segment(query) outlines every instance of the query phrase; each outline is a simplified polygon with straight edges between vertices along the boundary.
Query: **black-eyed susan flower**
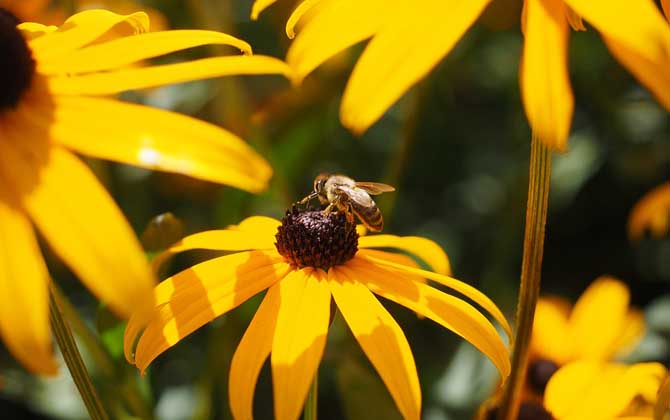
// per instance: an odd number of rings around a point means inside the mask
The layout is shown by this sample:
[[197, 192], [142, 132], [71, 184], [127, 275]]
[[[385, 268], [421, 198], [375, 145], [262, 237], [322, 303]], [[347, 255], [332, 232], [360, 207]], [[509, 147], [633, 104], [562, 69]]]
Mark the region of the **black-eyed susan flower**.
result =
[[186, 30], [146, 33], [149, 22], [144, 12], [121, 16], [105, 10], [92, 10], [74, 15], [60, 27], [28, 23], [18, 24], [13, 16], [0, 9], [0, 55], [4, 58], [0, 74], [0, 292], [0, 333], [10, 351], [31, 371], [50, 374], [57, 369], [52, 358], [48, 314], [48, 275], [35, 235], [35, 227], [57, 255], [63, 260], [91, 291], [121, 316], [129, 316], [132, 310], [148, 306], [154, 281], [133, 231], [99, 181], [75, 153], [155, 169], [180, 173], [256, 192], [264, 188], [271, 174], [269, 165], [239, 138], [217, 127], [179, 114], [115, 100], [108, 96], [123, 91], [229, 74], [286, 73], [286, 66], [278, 60], [261, 56], [219, 57], [161, 66], [132, 67], [135, 62], [179, 50], [206, 44], [230, 44], [250, 54], [248, 43], [219, 32]]
[[[236, 226], [226, 229], [199, 233], [185, 238], [158, 257], [158, 265], [174, 253], [194, 249], [209, 249], [236, 252], [198, 264], [163, 281], [155, 289], [156, 311], [146, 324], [133, 316], [127, 327], [124, 345], [127, 358], [143, 372], [157, 356], [206, 323], [240, 305], [254, 295], [268, 289], [263, 300], [234, 354], [229, 377], [229, 394], [232, 413], [236, 419], [251, 419], [253, 394], [259, 373], [266, 359], [270, 357], [274, 391], [274, 413], [277, 420], [297, 420], [323, 354], [328, 330], [332, 298], [360, 345], [385, 384], [404, 418], [420, 419], [421, 392], [414, 360], [404, 333], [375, 295], [398, 303], [458, 334], [490, 358], [504, 379], [510, 372], [508, 349], [491, 322], [476, 308], [461, 298], [447, 294], [425, 283], [429, 279], [453, 290], [475, 303], [500, 323], [509, 336], [509, 327], [502, 313], [488, 297], [467, 284], [447, 276], [449, 266], [447, 256], [437, 244], [424, 238], [387, 235], [359, 236], [355, 225], [341, 213], [327, 213], [320, 211], [298, 211], [293, 209], [280, 221], [265, 217], [251, 217]], [[421, 270], [409, 256], [371, 248], [393, 248], [417, 255], [435, 271]]]
[[630, 240], [638, 240], [642, 238], [645, 232], [649, 231], [654, 237], [659, 238], [666, 236], [670, 233], [670, 182], [666, 182], [645, 194], [635, 205], [630, 214], [627, 229]]
[[[355, 132], [363, 132], [370, 126], [413, 85], [423, 78], [453, 47], [492, 0], [423, 0], [416, 2], [400, 0], [305, 0], [297, 6], [286, 25], [287, 34], [293, 38], [295, 25], [302, 19], [304, 24], [288, 51], [287, 61], [296, 71], [295, 77], [299, 81], [332, 56], [355, 44], [371, 38], [353, 71], [343, 96], [340, 112], [342, 123]], [[664, 108], [670, 111], [670, 29], [652, 0], [629, 1], [623, 0], [526, 0], [522, 18], [525, 38], [520, 75], [523, 104], [532, 129], [550, 147], [561, 150], [565, 149], [571, 123], [574, 103], [567, 65], [569, 29], [584, 30], [581, 16], [598, 30], [612, 53], [634, 76], [654, 94]], [[277, 0], [256, 0], [252, 10], [253, 17]]]

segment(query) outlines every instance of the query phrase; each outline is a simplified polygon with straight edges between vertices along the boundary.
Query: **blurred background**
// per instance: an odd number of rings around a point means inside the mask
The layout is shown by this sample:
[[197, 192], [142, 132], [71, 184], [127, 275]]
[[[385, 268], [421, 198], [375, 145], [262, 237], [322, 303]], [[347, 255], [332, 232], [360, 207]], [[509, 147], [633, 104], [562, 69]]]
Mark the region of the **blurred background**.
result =
[[[184, 84], [123, 95], [125, 99], [174, 110], [216, 123], [246, 139], [271, 162], [276, 172], [269, 191], [258, 196], [204, 182], [96, 160], [87, 161], [121, 206], [151, 255], [169, 238], [235, 224], [248, 215], [282, 216], [285, 208], [310, 192], [313, 178], [321, 171], [341, 172], [357, 179], [393, 184], [398, 191], [379, 198], [389, 234], [427, 236], [445, 247], [456, 277], [483, 289], [513, 320], [520, 268], [531, 134], [521, 106], [518, 84], [518, 64], [523, 41], [519, 26], [521, 0], [495, 0], [448, 57], [362, 137], [355, 137], [341, 126], [337, 115], [342, 92], [362, 44], [335, 57], [295, 88], [279, 77], [237, 77]], [[595, 277], [610, 273], [629, 284], [633, 304], [646, 310], [648, 334], [632, 359], [670, 362], [670, 238], [629, 241], [625, 228], [631, 207], [647, 192], [670, 178], [670, 117], [610, 55], [596, 31], [587, 25], [588, 31], [571, 34], [570, 69], [576, 104], [568, 153], [554, 157], [543, 274], [543, 292], [563, 295], [574, 300]], [[98, 304], [57, 259], [50, 257], [51, 274], [117, 362], [114, 371], [124, 381], [140, 384], [142, 403], [154, 407], [156, 419], [231, 419], [226, 392], [229, 361], [259, 302], [258, 297], [193, 334], [157, 359], [143, 380], [122, 358], [123, 325]], [[120, 13], [149, 10], [153, 29], [206, 28], [234, 34], [251, 43], [255, 52], [283, 58], [290, 43], [283, 28], [295, 2], [281, 0], [253, 22], [249, 19], [251, 0], [76, 1], [0, 0], [22, 19], [57, 24], [77, 9], [101, 6]], [[425, 419], [434, 420], [465, 419], [496, 386], [495, 369], [481, 354], [444, 329], [388, 302], [384, 302], [405, 330], [415, 355], [423, 391]], [[400, 418], [387, 391], [342, 321], [336, 317], [319, 374], [319, 414], [321, 419], [392, 419]], [[2, 348], [0, 352], [0, 410], [3, 418], [87, 418], [77, 392], [64, 367], [59, 378], [39, 379], [26, 374]], [[255, 412], [258, 419], [272, 418], [271, 377], [266, 366], [256, 391]], [[197, 48], [161, 61], [233, 52], [217, 48]], [[171, 273], [212, 255], [191, 252], [175, 260]], [[145, 232], [155, 215], [171, 212], [180, 222], [156, 223]], [[96, 369], [92, 374], [104, 395], [114, 392]], [[93, 366], [94, 355], [84, 353]]]

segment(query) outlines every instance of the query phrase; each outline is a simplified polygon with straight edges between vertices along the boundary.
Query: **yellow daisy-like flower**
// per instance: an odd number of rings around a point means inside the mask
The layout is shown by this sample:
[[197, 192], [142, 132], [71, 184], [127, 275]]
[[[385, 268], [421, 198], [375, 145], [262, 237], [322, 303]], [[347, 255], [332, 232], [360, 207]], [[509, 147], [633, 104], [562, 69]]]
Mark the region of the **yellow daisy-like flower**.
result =
[[[453, 47], [492, 0], [423, 0], [414, 2], [403, 0], [304, 0], [295, 10], [286, 24], [287, 35], [293, 38], [295, 25], [302, 19], [304, 24], [288, 52], [287, 61], [295, 69], [298, 82], [333, 55], [359, 42], [372, 38], [355, 66], [343, 96], [340, 112], [342, 123], [356, 133], [364, 132], [413, 85], [425, 76]], [[567, 58], [570, 23], [577, 30], [584, 30], [580, 15], [598, 30], [612, 53], [634, 76], [654, 94], [664, 108], [670, 109], [670, 29], [652, 0], [526, 0], [522, 18], [525, 38], [520, 75], [523, 104], [532, 129], [551, 148], [565, 150], [575, 102], [569, 80]], [[276, 0], [256, 0], [252, 10], [253, 18]]]
[[637, 240], [641, 239], [646, 231], [650, 231], [655, 238], [662, 238], [670, 233], [670, 182], [666, 182], [647, 193], [636, 204], [630, 214], [628, 222], [628, 235], [631, 240]]
[[230, 185], [254, 192], [264, 189], [271, 174], [270, 166], [239, 138], [215, 126], [179, 114], [115, 100], [107, 96], [123, 91], [229, 74], [287, 73], [287, 67], [279, 60], [261, 56], [219, 57], [161, 66], [132, 67], [132, 63], [175, 51], [206, 44], [230, 44], [250, 54], [249, 44], [219, 32], [186, 30], [146, 33], [149, 22], [144, 12], [122, 16], [101, 9], [75, 14], [59, 27], [24, 22], [17, 27], [13, 16], [0, 9], [0, 55], [4, 58], [0, 76], [0, 293], [0, 333], [9, 350], [32, 372], [54, 373], [57, 368], [52, 357], [48, 313], [48, 275], [35, 234], [35, 227], [53, 250], [96, 296], [108, 304], [118, 314], [125, 317], [138, 308], [148, 307], [154, 281], [140, 246], [118, 207], [86, 165], [73, 153], [182, 174]]
[[[206, 323], [236, 307], [263, 290], [267, 292], [233, 357], [229, 380], [229, 395], [232, 412], [236, 419], [251, 419], [253, 395], [259, 373], [266, 359], [270, 356], [274, 389], [274, 413], [277, 420], [297, 419], [323, 354], [329, 325], [332, 298], [358, 342], [385, 384], [404, 419], [420, 419], [421, 392], [413, 356], [403, 331], [375, 296], [375, 294], [402, 305], [458, 334], [488, 356], [505, 379], [510, 371], [509, 351], [491, 322], [477, 309], [465, 300], [445, 293], [425, 283], [429, 279], [449, 288], [474, 302], [501, 324], [509, 337], [510, 328], [502, 313], [488, 297], [467, 284], [447, 276], [449, 265], [446, 255], [438, 245], [424, 238], [387, 235], [359, 236], [355, 225], [341, 213], [327, 213], [320, 211], [298, 211], [293, 209], [280, 221], [265, 217], [251, 217], [228, 229], [203, 232], [185, 238], [156, 259], [159, 266], [171, 254], [192, 249], [207, 249], [236, 252], [198, 264], [163, 281], [155, 289], [156, 311], [147, 324], [132, 316], [127, 327], [124, 345], [127, 358], [143, 372], [157, 356]], [[394, 248], [416, 255], [436, 271], [421, 270], [409, 256], [370, 248]]]

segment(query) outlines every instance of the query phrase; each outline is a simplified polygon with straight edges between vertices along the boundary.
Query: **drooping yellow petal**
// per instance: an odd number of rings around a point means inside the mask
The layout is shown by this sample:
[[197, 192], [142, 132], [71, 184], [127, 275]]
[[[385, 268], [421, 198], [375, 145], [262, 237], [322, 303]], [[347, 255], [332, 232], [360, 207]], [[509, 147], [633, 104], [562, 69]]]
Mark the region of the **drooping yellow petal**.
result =
[[520, 81], [524, 108], [532, 130], [549, 147], [562, 151], [566, 149], [573, 114], [574, 100], [568, 74], [568, 26], [565, 15], [567, 9], [562, 0], [525, 0], [526, 20], [523, 50], [520, 73]]
[[[143, 252], [133, 232], [115, 203], [89, 169], [76, 157], [62, 147], [52, 147], [48, 150], [23, 139], [20, 133], [14, 133], [15, 138], [4, 144], [0, 164], [7, 169], [7, 175], [18, 189], [27, 212], [54, 251], [96, 296], [108, 304], [119, 316], [128, 317], [134, 312], [143, 312], [151, 307], [151, 291], [154, 282]], [[42, 161], [37, 164], [31, 160]]]
[[43, 74], [64, 74], [68, 75], [114, 69], [132, 64], [147, 59], [186, 49], [204, 45], [232, 45], [248, 55], [253, 51], [247, 42], [224, 33], [204, 30], [170, 30], [172, 31], [153, 32], [132, 36], [120, 38], [60, 55], [42, 64], [38, 62], [38, 70]]
[[544, 404], [557, 420], [611, 420], [623, 413], [636, 396], [640, 395], [651, 386], [658, 386], [665, 371], [662, 365], [655, 363], [644, 363], [631, 366], [583, 361], [577, 361], [564, 366], [553, 375], [548, 384], [545, 393]]
[[568, 319], [562, 308], [558, 307], [553, 301], [541, 298], [536, 307], [533, 329], [530, 348], [531, 356], [550, 360], [560, 365], [569, 361], [573, 354], [573, 347], [580, 345], [574, 342], [570, 334]]
[[[630, 294], [626, 286], [620, 281], [611, 277], [603, 276], [594, 281], [581, 296], [573, 308], [569, 321], [574, 342], [578, 343], [575, 348], [580, 359], [599, 360], [608, 360], [612, 355], [613, 344], [618, 340], [627, 320], [628, 306]], [[604, 324], [608, 328], [603, 328]]]
[[256, 21], [258, 17], [261, 12], [276, 2], [278, 0], [255, 0], [252, 6], [251, 15], [251, 19]]
[[662, 420], [665, 414], [670, 408], [670, 370], [666, 375], [665, 379], [661, 385], [658, 390], [657, 399], [654, 409], [654, 420]]
[[667, 70], [670, 66], [670, 26], [664, 19], [652, 0], [640, 0], [632, 3], [626, 0], [592, 0], [588, 1], [574, 0], [565, 0], [575, 11], [595, 27], [604, 37], [615, 56], [644, 84], [652, 91], [666, 110], [670, 110], [670, 74]]
[[487, 356], [498, 369], [503, 380], [509, 375], [510, 370], [509, 351], [498, 334], [492, 323], [475, 308], [463, 300], [447, 294], [424, 284], [416, 282], [400, 273], [391, 271], [364, 260], [355, 258], [346, 265], [340, 268], [348, 277], [356, 280], [365, 285], [376, 294], [398, 303], [434, 321], [465, 339]]
[[424, 0], [419, 8], [414, 2], [398, 1], [383, 6], [389, 13], [383, 25], [369, 44], [358, 61], [348, 82], [341, 105], [340, 116], [344, 125], [356, 133], [362, 133], [377, 120], [402, 95], [429, 72], [451, 49], [482, 12], [490, 0], [462, 0], [447, 2], [443, 0]]
[[35, 113], [33, 124], [39, 124], [49, 129], [51, 138], [55, 141], [82, 154], [148, 168], [183, 174], [197, 178], [229, 185], [253, 192], [264, 190], [273, 170], [254, 150], [236, 136], [216, 126], [179, 114], [149, 107], [100, 98], [75, 98], [59, 97], [52, 123], [44, 115]]
[[49, 82], [50, 91], [55, 94], [64, 95], [110, 95], [126, 91], [160, 86], [164, 85], [225, 76], [236, 75], [277, 74], [291, 77], [291, 69], [282, 61], [269, 56], [255, 55], [253, 56], [232, 56], [208, 58], [173, 64], [145, 67], [137, 67], [114, 71], [107, 73], [97, 73], [78, 76], [72, 76], [50, 77]]
[[484, 309], [501, 325], [509, 338], [513, 337], [511, 328], [505, 317], [500, 310], [491, 299], [480, 291], [466, 283], [450, 277], [424, 270], [414, 268], [375, 258], [367, 254], [365, 250], [360, 250], [353, 261], [355, 263], [360, 259], [367, 260], [375, 264], [380, 265], [391, 271], [398, 272], [412, 276], [418, 276], [429, 279], [454, 290], [471, 300]]
[[0, 335], [9, 350], [30, 372], [44, 374], [55, 374], [57, 370], [51, 347], [51, 336], [49, 327], [48, 286], [49, 278], [32, 226], [20, 208], [17, 199], [5, 183], [0, 173], [0, 239], [0, 309]]
[[46, 63], [49, 59], [60, 56], [64, 53], [83, 47], [93, 42], [118, 25], [125, 25], [134, 33], [146, 32], [149, 28], [148, 16], [143, 12], [139, 12], [127, 15], [119, 15], [106, 10], [97, 9], [84, 11], [76, 14], [67, 19], [64, 24], [59, 27], [57, 31], [51, 32], [29, 41], [29, 45], [38, 63]]
[[[317, 67], [331, 57], [349, 47], [370, 37], [379, 29], [388, 10], [380, 0], [368, 0], [363, 2], [355, 0], [325, 0], [321, 9], [307, 22], [291, 45], [287, 54], [287, 61], [295, 71], [295, 81], [299, 82]], [[297, 20], [292, 16], [291, 21]], [[346, 31], [342, 26], [346, 24]]]
[[317, 371], [325, 346], [329, 323], [330, 309], [330, 294], [326, 274], [318, 269], [307, 268], [298, 271], [294, 271], [279, 284], [281, 301], [277, 318], [272, 347], [271, 361], [274, 397], [275, 420], [298, 420], [309, 388]]
[[261, 368], [271, 352], [276, 320], [279, 311], [280, 299], [279, 284], [270, 287], [238, 346], [231, 361], [228, 388], [231, 411], [235, 420], [253, 420], [253, 398], [256, 385]]
[[647, 230], [651, 231], [655, 237], [662, 237], [670, 233], [670, 182], [666, 182], [647, 193], [637, 202], [631, 211], [628, 221], [628, 235], [631, 240], [640, 240]]
[[323, 0], [305, 0], [301, 2], [291, 14], [287, 21], [286, 26], [286, 33], [289, 38], [292, 39], [295, 37], [295, 28], [299, 21], [318, 4], [324, 5], [325, 1]]
[[[150, 320], [140, 338], [135, 353], [135, 365], [143, 372], [152, 360], [186, 336], [208, 322], [240, 305], [251, 297], [284, 278], [290, 267], [282, 261], [278, 262], [269, 255], [256, 251], [231, 256], [216, 258], [196, 265], [162, 282], [156, 289], [156, 298], [158, 305], [153, 316]], [[132, 360], [132, 346], [139, 331], [142, 327], [141, 320], [131, 319], [127, 328], [124, 342], [127, 352], [126, 356]], [[233, 263], [230, 257], [241, 257], [245, 262]]]
[[426, 238], [413, 236], [403, 237], [392, 235], [372, 235], [363, 237], [359, 239], [359, 248], [393, 248], [405, 251], [418, 257], [422, 260], [427, 263], [430, 268], [437, 273], [447, 275], [451, 275], [451, 269], [448, 257], [444, 251], [438, 244], [431, 240]]
[[328, 274], [328, 283], [334, 299], [341, 313], [364, 352], [381, 377], [394, 400], [404, 419], [419, 419], [421, 415], [421, 392], [415, 362], [409, 345], [403, 331], [389, 313], [365, 286], [336, 268], [331, 268]]

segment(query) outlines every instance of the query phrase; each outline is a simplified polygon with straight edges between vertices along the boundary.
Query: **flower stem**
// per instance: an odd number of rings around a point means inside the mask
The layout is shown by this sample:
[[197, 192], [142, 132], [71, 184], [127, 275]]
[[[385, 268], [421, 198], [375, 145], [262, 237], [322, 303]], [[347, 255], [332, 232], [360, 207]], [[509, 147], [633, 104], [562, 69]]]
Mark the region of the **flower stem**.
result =
[[105, 411], [89, 376], [86, 368], [78, 350], [69, 326], [63, 315], [60, 305], [59, 298], [52, 284], [50, 290], [50, 311], [52, 328], [68, 368], [92, 420], [109, 420]]
[[531, 149], [528, 196], [520, 288], [518, 297], [516, 318], [517, 330], [512, 357], [511, 373], [508, 379], [501, 401], [498, 420], [517, 420], [522, 388], [526, 375], [529, 349], [535, 310], [540, 291], [542, 263], [550, 181], [551, 175], [551, 152], [548, 148], [540, 139], [533, 135]]
[[315, 374], [313, 381], [308, 394], [307, 399], [305, 403], [303, 415], [303, 420], [317, 420], [317, 410], [318, 388], [318, 383], [317, 374]]

